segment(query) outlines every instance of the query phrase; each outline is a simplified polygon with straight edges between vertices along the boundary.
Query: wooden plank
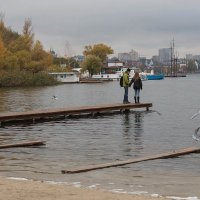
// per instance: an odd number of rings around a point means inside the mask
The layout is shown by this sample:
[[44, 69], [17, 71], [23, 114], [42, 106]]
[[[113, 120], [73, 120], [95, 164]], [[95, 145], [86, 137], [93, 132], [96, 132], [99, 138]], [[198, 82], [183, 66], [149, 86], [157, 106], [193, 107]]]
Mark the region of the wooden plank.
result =
[[152, 103], [142, 103], [138, 104], [132, 103], [128, 104], [117, 103], [113, 104], [109, 104], [92, 106], [75, 107], [65, 108], [55, 109], [39, 110], [23, 112], [14, 112], [4, 113], [0, 113], [0, 122], [18, 120], [22, 120], [38, 118], [50, 117], [62, 115], [82, 114], [95, 112], [112, 111], [127, 109], [141, 108], [145, 107], [147, 108], [152, 107]]
[[194, 147], [191, 147], [183, 149], [177, 150], [176, 150], [164, 153], [157, 154], [157, 155], [141, 157], [142, 158], [136, 158], [130, 159], [123, 161], [118, 161], [104, 164], [96, 165], [92, 165], [78, 168], [66, 170], [62, 170], [61, 172], [63, 173], [67, 173], [71, 174], [74, 173], [78, 173], [85, 172], [93, 170], [106, 168], [113, 167], [121, 166], [129, 164], [136, 163], [144, 161], [159, 159], [163, 159], [175, 157], [187, 154], [200, 152], [200, 148]]
[[0, 149], [8, 148], [21, 147], [37, 146], [45, 145], [45, 142], [43, 141], [30, 141], [28, 142], [19, 143], [11, 144], [0, 145]]

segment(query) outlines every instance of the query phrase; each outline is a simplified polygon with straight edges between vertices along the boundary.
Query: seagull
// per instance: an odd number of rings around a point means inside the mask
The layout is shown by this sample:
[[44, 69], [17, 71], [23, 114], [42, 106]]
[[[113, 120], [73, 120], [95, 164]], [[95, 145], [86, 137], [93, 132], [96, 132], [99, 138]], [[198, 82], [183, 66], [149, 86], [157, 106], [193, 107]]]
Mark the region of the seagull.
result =
[[191, 119], [193, 119], [198, 115], [200, 115], [200, 110], [192, 116]]
[[58, 98], [58, 97], [54, 95], [53, 94], [52, 99], [57, 100]]
[[195, 131], [195, 132], [192, 137], [194, 140], [199, 141], [200, 137], [200, 135], [197, 134], [200, 129], [200, 127], [198, 127]]

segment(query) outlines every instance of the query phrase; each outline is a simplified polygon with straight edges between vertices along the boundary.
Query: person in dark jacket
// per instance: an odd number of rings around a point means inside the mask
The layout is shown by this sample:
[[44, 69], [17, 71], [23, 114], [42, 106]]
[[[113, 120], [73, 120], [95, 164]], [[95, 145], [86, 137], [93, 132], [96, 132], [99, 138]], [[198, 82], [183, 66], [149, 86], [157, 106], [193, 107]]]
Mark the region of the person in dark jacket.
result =
[[130, 86], [131, 86], [133, 82], [133, 88], [135, 92], [135, 96], [134, 97], [135, 103], [140, 103], [140, 88], [142, 91], [142, 81], [140, 77], [138, 72], [135, 72], [135, 73], [132, 79], [131, 78]]

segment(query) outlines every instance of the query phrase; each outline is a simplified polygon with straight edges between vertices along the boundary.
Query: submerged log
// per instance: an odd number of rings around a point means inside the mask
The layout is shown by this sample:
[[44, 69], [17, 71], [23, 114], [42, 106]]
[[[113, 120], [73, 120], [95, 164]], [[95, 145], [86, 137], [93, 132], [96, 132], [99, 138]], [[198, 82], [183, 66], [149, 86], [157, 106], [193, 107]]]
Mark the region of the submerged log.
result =
[[60, 171], [64, 174], [65, 173], [70, 173], [70, 174], [74, 173], [78, 173], [85, 172], [93, 170], [107, 168], [111, 167], [115, 167], [129, 164], [134, 163], [150, 160], [161, 159], [163, 159], [175, 157], [187, 154], [200, 152], [200, 148], [195, 147], [191, 147], [189, 148], [188, 148], [177, 150], [172, 151], [164, 153], [162, 153], [150, 156], [145, 156], [145, 157], [129, 159], [124, 161], [118, 161], [104, 164], [96, 165], [92, 165], [84, 167], [77, 168], [75, 169], [64, 170]]
[[30, 141], [28, 142], [19, 143], [11, 144], [0, 145], [0, 149], [8, 148], [21, 147], [37, 146], [45, 145], [45, 142], [43, 141]]

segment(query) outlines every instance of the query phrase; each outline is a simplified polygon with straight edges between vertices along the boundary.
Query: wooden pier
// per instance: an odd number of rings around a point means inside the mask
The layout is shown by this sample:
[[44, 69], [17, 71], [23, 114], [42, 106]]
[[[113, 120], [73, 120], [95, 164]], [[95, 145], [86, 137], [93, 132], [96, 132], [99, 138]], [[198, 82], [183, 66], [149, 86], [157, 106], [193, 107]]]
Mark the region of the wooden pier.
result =
[[14, 112], [0, 113], [0, 126], [4, 123], [13, 123], [27, 121], [35, 122], [36, 120], [40, 120], [56, 118], [60, 117], [64, 118], [73, 116], [90, 115], [94, 116], [100, 114], [111, 112], [111, 113], [117, 111], [121, 113], [128, 110], [133, 109], [142, 108], [146, 108], [146, 110], [149, 110], [149, 107], [152, 107], [152, 103], [136, 103], [138, 104], [133, 103], [125, 104], [120, 103], [117, 103], [113, 104], [108, 104], [91, 106], [75, 107], [64, 108], [54, 109], [39, 110], [23, 112]]

